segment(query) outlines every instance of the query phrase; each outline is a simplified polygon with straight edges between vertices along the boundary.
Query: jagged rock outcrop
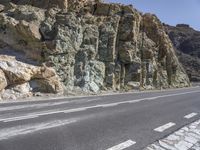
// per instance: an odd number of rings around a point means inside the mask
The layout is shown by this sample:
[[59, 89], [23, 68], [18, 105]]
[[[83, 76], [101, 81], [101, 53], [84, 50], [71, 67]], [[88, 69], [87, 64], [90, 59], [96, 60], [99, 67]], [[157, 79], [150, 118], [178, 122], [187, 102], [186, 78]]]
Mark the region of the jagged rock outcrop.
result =
[[175, 47], [177, 51], [178, 57], [180, 61], [183, 65], [191, 81], [200, 81], [200, 31], [197, 31], [192, 28], [188, 25], [184, 24], [178, 24], [176, 27], [165, 25], [166, 32], [167, 32]]
[[[171, 42], [164, 30], [162, 24], [155, 15], [147, 14], [143, 15], [136, 10], [131, 6], [127, 6], [119, 4], [108, 4], [100, 1], [88, 0], [84, 0], [70, 1], [62, 0], [46, 3], [47, 1], [10, 0], [14, 3], [8, 3], [0, 2], [2, 10], [0, 14], [0, 39], [1, 43], [7, 45], [15, 51], [20, 51], [25, 53], [27, 57], [40, 63], [48, 67], [54, 68], [60, 80], [55, 80], [62, 82], [66, 91], [98, 92], [102, 90], [120, 90], [165, 88], [176, 87], [184, 87], [190, 85], [188, 78], [178, 60], [176, 56]], [[0, 84], [4, 88], [7, 83]], [[5, 71], [0, 75], [4, 78]], [[37, 82], [43, 84], [44, 80]], [[49, 85], [53, 82], [45, 82]], [[30, 77], [26, 81], [30, 82]], [[11, 78], [8, 75], [6, 79]]]
[[[4, 48], [4, 52], [0, 51], [1, 52], [0, 59], [0, 91], [2, 91], [0, 95], [3, 98], [10, 99], [10, 98], [14, 99], [18, 97], [23, 97], [32, 96], [33, 92], [57, 93], [62, 93], [63, 91], [62, 83], [59, 82], [59, 79], [54, 70], [54, 69], [46, 67], [47, 66], [38, 66], [31, 64], [22, 62], [18, 60], [20, 55], [20, 54], [15, 52], [16, 56], [10, 56], [11, 52], [10, 50], [5, 50]], [[5, 51], [7, 51], [7, 55], [6, 56]], [[3, 52], [4, 54], [3, 56], [2, 54]]]

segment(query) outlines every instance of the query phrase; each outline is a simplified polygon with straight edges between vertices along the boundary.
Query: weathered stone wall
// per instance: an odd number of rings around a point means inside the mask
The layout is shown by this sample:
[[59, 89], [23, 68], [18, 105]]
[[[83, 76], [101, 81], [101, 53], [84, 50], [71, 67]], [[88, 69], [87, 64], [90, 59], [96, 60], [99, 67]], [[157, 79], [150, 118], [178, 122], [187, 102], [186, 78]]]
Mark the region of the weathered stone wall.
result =
[[[118, 4], [108, 4], [98, 1], [84, 0], [86, 1], [67, 1], [63, 0], [58, 1], [54, 1], [55, 5], [45, 4], [41, 0], [40, 8], [34, 0], [27, 3], [31, 5], [18, 5], [28, 1], [20, 0], [14, 4], [11, 3], [6, 5], [0, 1], [4, 5], [0, 14], [0, 40], [7, 44], [11, 47], [16, 50], [25, 52], [28, 56], [44, 64], [48, 67], [53, 67], [60, 78], [60, 81], [65, 85], [66, 91], [71, 91], [98, 92], [102, 90], [145, 89], [180, 87], [189, 86], [190, 84], [187, 76], [179, 63], [170, 40], [164, 30], [161, 23], [156, 16], [149, 14], [143, 15], [130, 6], [126, 6]], [[4, 87], [5, 83], [0, 85]], [[66, 6], [62, 4], [66, 2]]]

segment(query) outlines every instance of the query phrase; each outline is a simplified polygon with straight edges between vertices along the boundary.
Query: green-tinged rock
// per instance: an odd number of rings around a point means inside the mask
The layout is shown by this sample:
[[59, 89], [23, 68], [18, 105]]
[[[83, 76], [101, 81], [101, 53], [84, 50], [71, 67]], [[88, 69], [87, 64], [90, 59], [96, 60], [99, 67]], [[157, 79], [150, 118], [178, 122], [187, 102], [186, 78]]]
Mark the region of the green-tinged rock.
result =
[[[0, 90], [3, 90], [11, 85], [15, 86], [27, 83], [32, 91], [41, 92], [62, 93], [65, 88], [65, 93], [97, 93], [103, 90], [127, 90], [154, 89], [189, 86], [190, 82], [184, 70], [176, 57], [172, 43], [167, 35], [161, 22], [155, 15], [149, 14], [144, 15], [131, 6], [112, 3], [112, 4], [105, 3], [99, 0], [60, 0], [56, 1], [50, 0], [33, 1], [25, 0], [19, 0], [12, 3], [5, 3], [5, 1], [0, 1], [0, 50], [11, 49], [12, 51], [25, 53], [24, 58], [18, 56], [14, 53], [15, 59], [7, 58], [8, 53], [4, 55], [0, 53], [4, 57], [0, 63], [0, 70], [4, 71], [0, 75], [0, 80], [4, 81], [4, 75], [6, 80], [0, 84]], [[27, 58], [36, 61], [38, 65], [26, 62]], [[24, 85], [21, 87], [29, 87]]]

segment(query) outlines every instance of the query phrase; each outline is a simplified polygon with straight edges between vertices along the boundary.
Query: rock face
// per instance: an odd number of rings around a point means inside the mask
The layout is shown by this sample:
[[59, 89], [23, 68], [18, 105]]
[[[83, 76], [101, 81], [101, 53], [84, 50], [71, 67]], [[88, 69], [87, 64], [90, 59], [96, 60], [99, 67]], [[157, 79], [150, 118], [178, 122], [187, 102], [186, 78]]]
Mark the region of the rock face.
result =
[[[32, 96], [33, 92], [58, 93], [62, 93], [63, 89], [62, 85], [59, 81], [59, 79], [54, 70], [45, 66], [38, 66], [27, 63], [23, 63], [23, 62], [16, 60], [19, 58], [19, 54], [17, 53], [16, 52], [16, 56], [10, 56], [5, 54], [0, 56], [0, 91], [2, 91], [0, 96], [3, 98], [8, 99], [14, 99], [19, 97], [23, 97]], [[7, 54], [11, 54], [11, 52], [4, 49], [4, 53], [7, 51]], [[17, 58], [15, 57], [18, 56]]]
[[178, 57], [180, 61], [183, 65], [191, 81], [200, 81], [200, 32], [193, 29], [188, 25], [184, 24], [178, 24], [176, 27], [165, 25], [166, 32], [167, 32], [174, 45], [177, 50]]
[[[42, 67], [35, 67], [38, 69], [33, 69], [28, 65], [14, 74], [6, 73], [14, 67], [17, 68], [23, 66], [20, 62], [15, 62], [14, 66], [7, 64], [6, 69], [0, 67], [3, 72], [0, 72], [0, 80], [8, 79], [0, 84], [1, 89], [7, 88], [11, 81], [15, 84], [24, 82], [33, 83], [42, 86], [50, 87], [50, 91], [60, 91], [60, 81], [64, 86], [66, 91], [98, 92], [102, 90], [120, 90], [165, 88], [176, 87], [184, 87], [190, 85], [188, 78], [178, 60], [176, 56], [171, 42], [158, 18], [154, 15], [148, 14], [143, 15], [132, 7], [119, 4], [107, 4], [97, 0], [81, 0], [73, 1], [69, 0], [49, 1], [43, 0], [39, 1], [35, 0], [10, 0], [10, 3], [1, 1], [0, 24], [0, 45], [6, 45], [14, 51], [26, 53], [26, 57], [45, 65], [46, 69]], [[49, 67], [55, 69], [56, 75], [49, 71]], [[40, 73], [44, 69], [48, 73]], [[36, 73], [33, 70], [41, 70]], [[41, 78], [46, 80], [40, 80]]]

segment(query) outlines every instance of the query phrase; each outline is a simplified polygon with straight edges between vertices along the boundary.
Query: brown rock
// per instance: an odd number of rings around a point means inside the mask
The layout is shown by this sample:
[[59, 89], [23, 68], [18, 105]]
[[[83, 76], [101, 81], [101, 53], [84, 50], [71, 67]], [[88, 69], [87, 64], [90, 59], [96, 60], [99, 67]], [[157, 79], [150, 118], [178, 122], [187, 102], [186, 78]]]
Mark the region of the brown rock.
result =
[[20, 23], [16, 25], [16, 29], [19, 34], [25, 38], [23, 39], [26, 39], [27, 41], [31, 41], [40, 40], [41, 39], [41, 35], [39, 31], [39, 26], [32, 23], [29, 23], [23, 20], [19, 22]]
[[0, 71], [0, 91], [1, 91], [5, 88], [7, 87], [7, 81], [4, 73], [1, 69]]

